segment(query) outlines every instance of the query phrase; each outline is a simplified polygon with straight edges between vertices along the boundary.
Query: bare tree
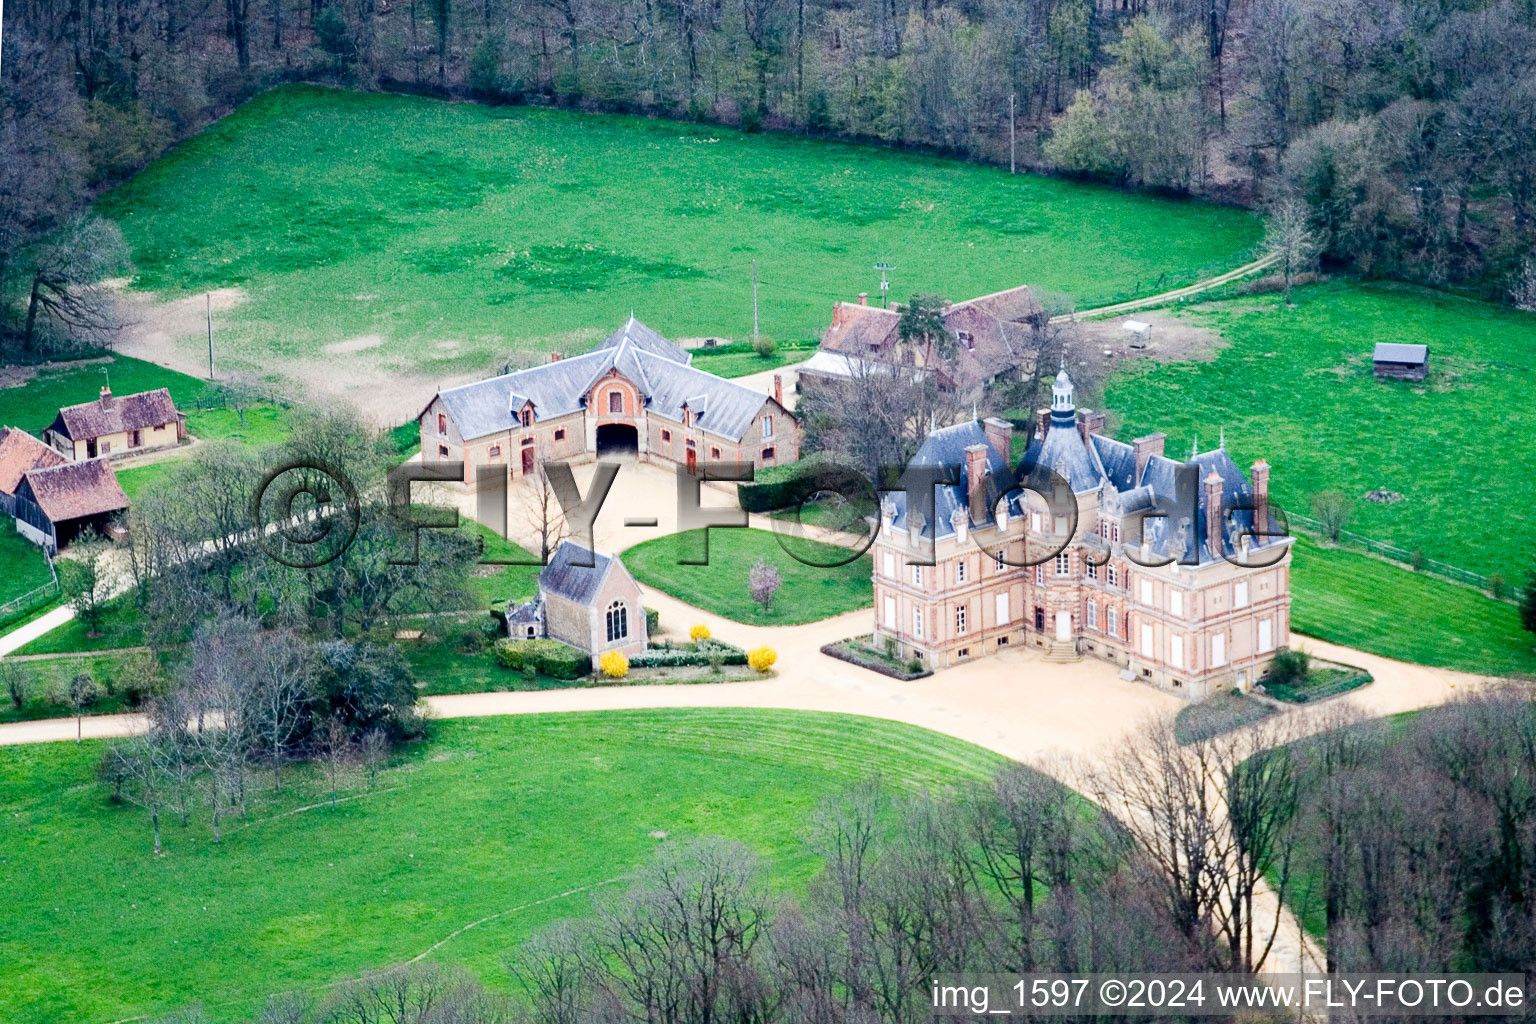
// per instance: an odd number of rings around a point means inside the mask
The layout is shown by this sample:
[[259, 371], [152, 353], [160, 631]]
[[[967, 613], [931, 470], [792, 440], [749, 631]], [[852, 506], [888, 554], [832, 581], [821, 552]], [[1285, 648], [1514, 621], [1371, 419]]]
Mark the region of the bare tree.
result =
[[1287, 306], [1292, 305], [1292, 287], [1295, 276], [1313, 267], [1320, 249], [1320, 244], [1310, 225], [1310, 212], [1305, 202], [1293, 197], [1286, 197], [1272, 207], [1266, 225], [1265, 245], [1268, 252], [1277, 257], [1284, 283], [1284, 301]]
[[101, 699], [101, 689], [89, 673], [78, 673], [72, 679], [68, 688], [68, 698], [77, 718], [77, 744], [83, 740], [83, 716], [86, 710], [92, 707]]
[[32, 678], [21, 665], [9, 658], [0, 658], [0, 685], [15, 710], [21, 710], [32, 696]]
[[145, 809], [149, 817], [152, 829], [154, 854], [158, 855], [162, 852], [160, 813], [164, 802], [165, 764], [165, 752], [154, 735], [139, 735], [113, 745], [108, 751], [106, 757], [112, 768], [132, 784], [123, 790], [124, 796]]
[[335, 718], [330, 718], [321, 731], [317, 755], [330, 795], [332, 809], [337, 806], [339, 792], [353, 764], [353, 753], [351, 737], [344, 724]]
[[1523, 258], [1510, 289], [1510, 300], [1515, 307], [1526, 312], [1536, 313], [1536, 251]]
[[310, 652], [298, 638], [288, 632], [256, 633], [244, 659], [249, 678], [253, 723], [273, 772], [274, 792], [281, 792], [281, 769], [290, 752], [290, 746], [308, 723], [309, 693], [307, 682], [311, 668]]
[[752, 600], [762, 608], [764, 614], [771, 613], [774, 598], [782, 585], [782, 578], [775, 566], [767, 560], [759, 560], [750, 567], [748, 577], [748, 588]]
[[1352, 503], [1346, 495], [1336, 490], [1327, 490], [1314, 495], [1311, 505], [1312, 515], [1319, 523], [1327, 539], [1336, 543], [1340, 540], [1352, 514]]
[[537, 541], [539, 558], [542, 564], [547, 564], [562, 540], [566, 535], [566, 525], [562, 506], [544, 467], [549, 454], [541, 447], [536, 456], [536, 466], [534, 476], [526, 482], [532, 492], [525, 509], [526, 522]]
[[111, 222], [95, 216], [80, 216], [69, 222], [54, 238], [36, 247], [32, 259], [23, 348], [30, 351], [37, 347], [42, 329], [51, 329], [60, 339], [82, 344], [103, 344], [109, 342], [118, 325], [115, 311], [100, 282], [127, 266], [127, 248], [119, 229]]

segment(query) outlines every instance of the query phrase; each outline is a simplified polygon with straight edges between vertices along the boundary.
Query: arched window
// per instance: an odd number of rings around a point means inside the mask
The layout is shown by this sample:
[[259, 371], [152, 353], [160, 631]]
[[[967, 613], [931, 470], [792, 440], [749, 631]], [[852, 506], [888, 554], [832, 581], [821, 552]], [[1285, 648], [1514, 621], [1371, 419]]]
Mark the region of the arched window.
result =
[[609, 607], [606, 614], [606, 630], [607, 642], [611, 643], [628, 637], [627, 614], [627, 607], [622, 601], [616, 600]]

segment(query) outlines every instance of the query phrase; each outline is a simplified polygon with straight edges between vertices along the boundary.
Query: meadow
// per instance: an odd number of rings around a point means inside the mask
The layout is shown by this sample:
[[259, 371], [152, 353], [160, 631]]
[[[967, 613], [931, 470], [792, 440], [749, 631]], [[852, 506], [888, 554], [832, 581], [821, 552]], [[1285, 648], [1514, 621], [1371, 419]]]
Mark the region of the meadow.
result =
[[352, 339], [369, 339], [346, 359], [425, 378], [484, 371], [516, 350], [577, 352], [634, 314], [670, 337], [751, 338], [753, 262], [757, 261], [762, 332], [785, 343], [818, 337], [830, 318], [830, 303], [866, 291], [879, 298], [876, 261], [892, 265], [892, 297], [936, 291], [959, 299], [1025, 283], [1090, 305], [1185, 282], [1237, 263], [1261, 234], [1256, 216], [1235, 208], [1163, 199], [895, 151], [680, 122], [519, 107], [496, 107], [296, 86], [269, 91], [182, 145], [100, 200], [97, 210], [119, 222], [132, 248], [135, 288], [173, 297], [224, 287], [243, 288], [247, 301], [227, 312], [219, 327], [220, 359], [268, 372], [326, 357], [325, 346]]
[[908, 791], [982, 780], [1002, 763], [997, 755], [923, 729], [870, 719], [811, 713], [685, 710], [476, 719], [437, 723], [432, 742], [405, 751], [371, 791], [354, 778], [333, 809], [320, 781], [292, 771], [288, 792], [254, 794], [247, 821], [228, 818], [224, 843], [214, 844], [201, 814], [185, 830], [172, 819], [165, 823], [166, 855], [152, 856], [147, 818], [141, 809], [113, 804], [94, 778], [100, 743], [0, 748], [0, 808], [9, 824], [0, 846], [0, 887], [9, 894], [5, 928], [0, 933], [0, 1015], [10, 1024], [121, 1020], [201, 1001], [215, 1023], [248, 1013], [267, 991], [320, 986], [417, 956], [471, 922], [491, 918], [433, 950], [429, 961], [462, 964], [499, 989], [510, 987], [501, 959], [539, 926], [588, 913], [661, 845], [708, 835], [732, 836], [756, 850], [777, 890], [797, 892], [818, 868], [804, 841], [807, 817], [820, 800], [873, 773]]
[[[1130, 364], [1106, 385], [1106, 406], [1121, 419], [1119, 437], [1166, 430], [1170, 454], [1183, 457], [1197, 437], [1203, 449], [1214, 447], [1223, 431], [1229, 452], [1244, 468], [1261, 456], [1272, 465], [1271, 496], [1284, 509], [1310, 516], [1316, 494], [1340, 491], [1353, 506], [1348, 530], [1486, 575], [1498, 572], [1511, 586], [1522, 583], [1536, 556], [1536, 510], [1530, 499], [1536, 452], [1530, 436], [1536, 421], [1536, 316], [1420, 288], [1338, 281], [1298, 289], [1293, 309], [1271, 296], [1237, 299], [1198, 307], [1181, 314], [1197, 325], [1219, 329], [1224, 343], [1211, 361]], [[1432, 371], [1424, 383], [1375, 380], [1371, 356], [1376, 341], [1428, 344]], [[1368, 501], [1371, 491], [1397, 500]]]

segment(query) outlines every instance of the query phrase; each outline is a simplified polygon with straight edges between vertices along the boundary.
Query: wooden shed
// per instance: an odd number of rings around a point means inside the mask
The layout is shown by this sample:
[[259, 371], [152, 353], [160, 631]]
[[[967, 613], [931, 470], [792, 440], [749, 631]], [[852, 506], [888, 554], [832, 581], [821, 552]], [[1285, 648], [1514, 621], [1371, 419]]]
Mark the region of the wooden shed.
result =
[[1426, 378], [1428, 370], [1428, 347], [1422, 344], [1377, 343], [1373, 355], [1375, 377], [1420, 381]]

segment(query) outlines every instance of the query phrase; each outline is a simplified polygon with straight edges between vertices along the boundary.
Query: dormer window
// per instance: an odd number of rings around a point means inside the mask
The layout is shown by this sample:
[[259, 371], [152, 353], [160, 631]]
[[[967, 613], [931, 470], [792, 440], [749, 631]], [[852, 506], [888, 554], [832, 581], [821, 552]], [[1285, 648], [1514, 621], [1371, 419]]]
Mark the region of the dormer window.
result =
[[972, 334], [967, 331], [957, 331], [957, 337], [960, 343], [969, 351], [974, 351], [974, 339]]
[[521, 424], [525, 427], [531, 426], [532, 422], [532, 412], [530, 408], [525, 407], [521, 414]]

